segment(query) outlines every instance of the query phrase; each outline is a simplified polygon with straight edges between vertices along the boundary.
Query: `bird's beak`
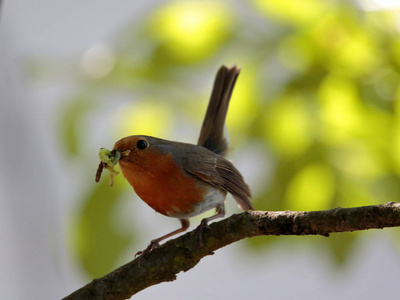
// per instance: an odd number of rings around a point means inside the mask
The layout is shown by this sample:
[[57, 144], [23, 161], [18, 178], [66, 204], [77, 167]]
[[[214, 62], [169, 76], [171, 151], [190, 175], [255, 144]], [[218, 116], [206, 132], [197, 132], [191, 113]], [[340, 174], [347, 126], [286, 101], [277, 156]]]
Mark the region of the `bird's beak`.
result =
[[127, 151], [120, 152], [120, 158], [121, 156], [120, 160], [121, 159], [124, 157], [128, 157], [130, 155], [131, 151], [132, 150], [125, 150]]

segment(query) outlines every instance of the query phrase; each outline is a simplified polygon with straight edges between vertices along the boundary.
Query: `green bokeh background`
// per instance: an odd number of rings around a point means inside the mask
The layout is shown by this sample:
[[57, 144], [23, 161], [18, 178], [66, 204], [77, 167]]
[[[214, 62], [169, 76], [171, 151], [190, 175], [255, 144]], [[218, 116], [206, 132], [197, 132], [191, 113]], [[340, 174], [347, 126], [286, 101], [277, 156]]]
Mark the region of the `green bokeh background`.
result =
[[[107, 44], [91, 48], [80, 58], [79, 83], [60, 112], [60, 136], [66, 156], [82, 168], [84, 176], [96, 168], [94, 163], [96, 154], [87, 150], [94, 132], [104, 137], [104, 147], [113, 147], [109, 143], [131, 134], [148, 134], [169, 139], [196, 141], [215, 74], [220, 65], [237, 64], [243, 68], [234, 91], [227, 122], [234, 155], [239, 157], [249, 155], [249, 148], [262, 154], [253, 159], [251, 169], [264, 168], [257, 171], [258, 176], [248, 181], [253, 190], [255, 208], [261, 210], [315, 210], [376, 204], [399, 200], [400, 196], [400, 68], [400, 35], [395, 11], [368, 11], [360, 9], [350, 1], [305, 0], [301, 1], [257, 1], [171, 1], [156, 7], [144, 17], [124, 26]], [[126, 228], [117, 221], [120, 203], [129, 197], [139, 201], [120, 175], [111, 190], [104, 174], [100, 184], [87, 184], [80, 195], [81, 199], [76, 215], [71, 218], [71, 249], [88, 276], [98, 277], [115, 268], [122, 254], [136, 242], [141, 230], [140, 226]], [[302, 238], [296, 242], [314, 243], [317, 248], [323, 246], [337, 263], [345, 264], [347, 255], [360, 234], [336, 234], [327, 239]], [[247, 247], [260, 251], [279, 241], [277, 237], [247, 239]]]

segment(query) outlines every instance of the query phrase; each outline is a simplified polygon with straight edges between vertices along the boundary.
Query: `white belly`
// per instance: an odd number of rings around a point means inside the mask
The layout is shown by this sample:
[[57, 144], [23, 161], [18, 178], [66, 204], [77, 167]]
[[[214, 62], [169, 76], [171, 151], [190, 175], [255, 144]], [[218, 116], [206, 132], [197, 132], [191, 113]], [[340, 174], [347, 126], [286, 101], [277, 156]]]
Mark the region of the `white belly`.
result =
[[195, 204], [194, 206], [195, 208], [193, 212], [187, 214], [173, 213], [168, 213], [169, 217], [180, 218], [190, 218], [197, 215], [201, 214], [218, 206], [223, 206], [226, 196], [226, 192], [221, 190], [214, 187], [210, 187], [209, 186], [207, 196], [206, 194], [205, 199], [203, 202]]

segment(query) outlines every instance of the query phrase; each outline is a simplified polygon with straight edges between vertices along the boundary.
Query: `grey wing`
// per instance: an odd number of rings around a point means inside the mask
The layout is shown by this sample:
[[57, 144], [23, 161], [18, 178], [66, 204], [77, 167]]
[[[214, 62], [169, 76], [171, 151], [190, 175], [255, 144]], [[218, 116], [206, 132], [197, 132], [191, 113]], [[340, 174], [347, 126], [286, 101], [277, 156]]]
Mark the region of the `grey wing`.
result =
[[250, 202], [251, 194], [250, 190], [239, 171], [235, 168], [231, 162], [219, 155], [208, 156], [198, 155], [188, 155], [182, 161], [184, 170], [194, 176], [218, 188], [226, 191], [233, 195], [238, 204], [239, 207], [244, 210], [254, 210]]

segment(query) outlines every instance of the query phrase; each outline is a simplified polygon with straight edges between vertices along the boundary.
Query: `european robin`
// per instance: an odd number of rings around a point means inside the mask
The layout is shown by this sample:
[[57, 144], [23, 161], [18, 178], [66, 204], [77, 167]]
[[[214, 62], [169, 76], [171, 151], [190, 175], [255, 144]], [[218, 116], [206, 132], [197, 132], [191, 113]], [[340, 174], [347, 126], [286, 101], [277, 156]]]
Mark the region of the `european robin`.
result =
[[206, 114], [203, 123], [197, 145], [170, 141], [148, 136], [140, 135], [128, 136], [116, 142], [112, 151], [101, 149], [99, 156], [101, 160], [96, 176], [96, 183], [100, 180], [101, 171], [105, 167], [111, 171], [111, 176], [117, 174], [113, 167], [118, 162], [124, 175], [139, 197], [157, 212], [169, 217], [179, 218], [182, 227], [153, 240], [144, 252], [147, 252], [158, 246], [160, 241], [187, 230], [190, 224], [188, 219], [214, 208], [216, 212], [213, 216], [203, 219], [197, 229], [200, 235], [200, 243], [202, 244], [202, 232], [209, 221], [225, 216], [225, 207], [224, 203], [227, 192], [231, 193], [241, 209], [246, 210], [254, 209], [250, 203], [251, 193], [241, 174], [230, 161], [224, 157], [228, 147], [228, 140], [224, 137], [225, 121], [231, 95], [237, 78], [241, 69], [235, 66], [229, 68], [222, 66], [217, 73]]

